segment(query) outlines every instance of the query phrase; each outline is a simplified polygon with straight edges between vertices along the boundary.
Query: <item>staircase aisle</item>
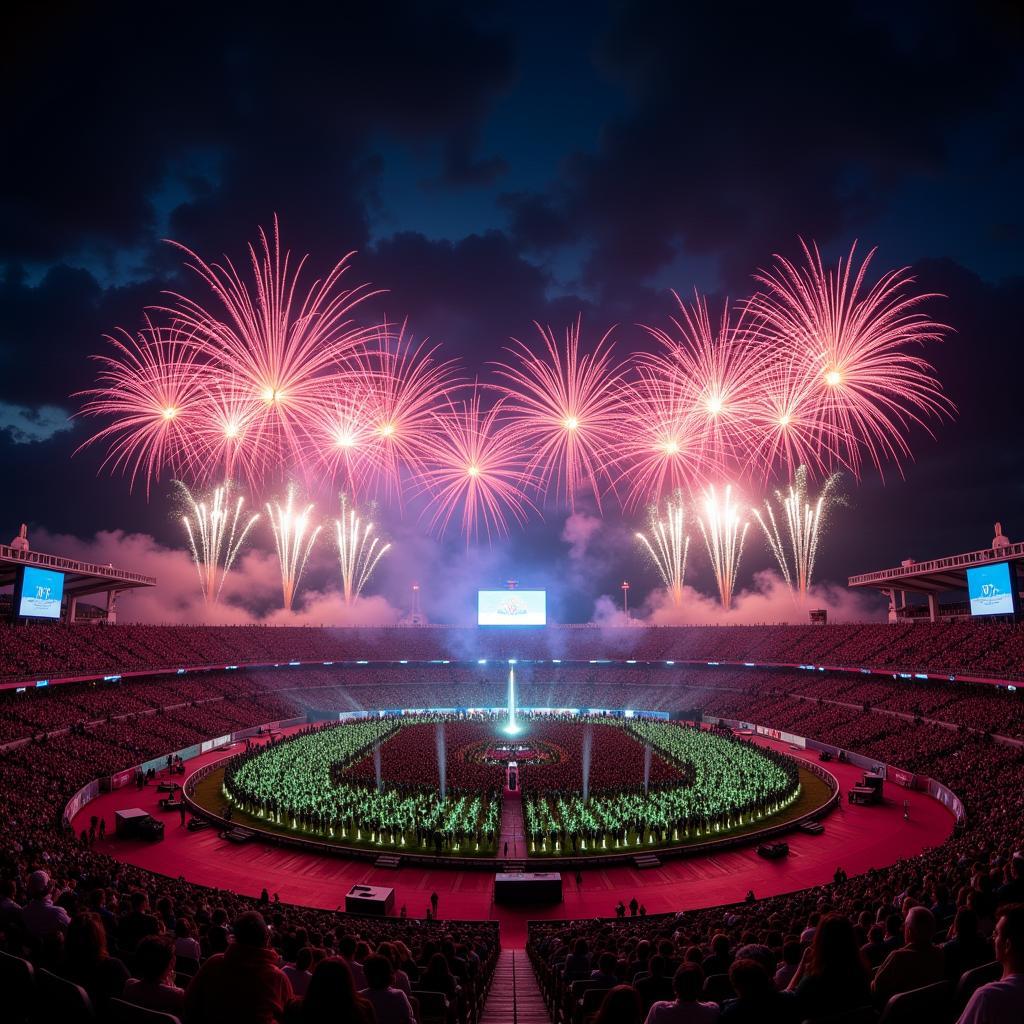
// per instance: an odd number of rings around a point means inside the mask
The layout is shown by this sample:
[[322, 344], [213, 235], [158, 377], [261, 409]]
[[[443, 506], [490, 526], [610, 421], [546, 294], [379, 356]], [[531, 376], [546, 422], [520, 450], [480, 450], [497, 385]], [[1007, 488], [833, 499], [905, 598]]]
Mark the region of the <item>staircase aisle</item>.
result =
[[550, 1024], [550, 1018], [532, 967], [524, 950], [503, 949], [500, 954], [482, 1016], [479, 1024]]

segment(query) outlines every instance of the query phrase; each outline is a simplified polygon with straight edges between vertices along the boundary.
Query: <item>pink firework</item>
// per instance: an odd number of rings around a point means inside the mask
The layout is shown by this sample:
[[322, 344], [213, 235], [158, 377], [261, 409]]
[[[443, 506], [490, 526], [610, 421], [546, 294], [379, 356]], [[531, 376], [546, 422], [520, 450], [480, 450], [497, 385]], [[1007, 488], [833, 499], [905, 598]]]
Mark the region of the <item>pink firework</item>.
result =
[[298, 288], [307, 256], [293, 262], [290, 252], [282, 249], [276, 216], [271, 240], [261, 228], [258, 247], [248, 246], [253, 281], [249, 284], [228, 258], [222, 264], [208, 263], [182, 245], [172, 242], [190, 258], [190, 265], [216, 296], [219, 308], [212, 308], [190, 297], [171, 292], [175, 305], [163, 311], [188, 330], [221, 386], [235, 390], [237, 401], [252, 408], [246, 442], [264, 453], [265, 465], [283, 475], [300, 464], [309, 426], [319, 407], [325, 383], [338, 372], [342, 358], [372, 337], [372, 331], [356, 325], [351, 317], [358, 305], [374, 294], [366, 284], [344, 289], [341, 284], [351, 253], [338, 262], [322, 280], [315, 281], [303, 294]]
[[200, 419], [205, 395], [206, 373], [204, 365], [198, 361], [192, 338], [177, 327], [166, 329], [155, 326], [147, 316], [145, 328], [134, 336], [125, 331], [107, 337], [117, 354], [93, 356], [101, 366], [95, 387], [75, 396], [87, 398], [79, 415], [114, 417], [114, 421], [89, 438], [78, 450], [97, 442], [109, 445], [102, 467], [129, 475], [131, 489], [140, 475], [145, 479], [147, 496], [165, 468], [178, 472], [195, 460], [196, 425]]
[[805, 259], [802, 267], [776, 255], [776, 266], [755, 276], [766, 290], [755, 295], [747, 305], [763, 337], [774, 347], [779, 363], [793, 363], [804, 382], [798, 390], [800, 419], [811, 426], [804, 438], [822, 464], [831, 465], [834, 459], [859, 477], [865, 455], [881, 473], [884, 460], [899, 463], [911, 454], [905, 434], [912, 425], [920, 425], [930, 432], [928, 420], [953, 414], [955, 406], [943, 393], [931, 364], [907, 348], [942, 339], [948, 327], [932, 320], [918, 308], [934, 295], [906, 293], [913, 280], [905, 268], [885, 273], [871, 288], [864, 285], [874, 249], [855, 267], [856, 242], [834, 269], [826, 269], [817, 246], [801, 242]]
[[508, 535], [508, 516], [524, 524], [529, 510], [534, 507], [529, 497], [528, 455], [519, 444], [513, 432], [503, 427], [500, 403], [482, 411], [479, 390], [475, 387], [472, 396], [459, 402], [448, 398], [447, 409], [437, 417], [438, 435], [420, 473], [420, 489], [430, 495], [430, 529], [443, 534], [457, 513], [467, 544], [483, 532], [490, 541], [493, 535]]
[[614, 362], [609, 329], [591, 353], [579, 354], [580, 318], [566, 329], [564, 353], [551, 329], [535, 324], [546, 349], [540, 356], [516, 338], [510, 352], [518, 359], [515, 365], [496, 363], [497, 375], [510, 383], [498, 387], [506, 397], [505, 406], [511, 425], [523, 446], [531, 451], [530, 470], [546, 500], [552, 493], [574, 511], [578, 494], [590, 490], [600, 510], [602, 490], [612, 483], [608, 455], [621, 434], [622, 410], [620, 403], [622, 371]]
[[672, 386], [651, 366], [642, 364], [637, 367], [635, 379], [622, 387], [621, 402], [626, 414], [620, 437], [613, 449], [613, 464], [623, 481], [624, 507], [634, 510], [660, 501], [678, 491], [690, 493], [705, 481], [711, 469], [706, 460], [706, 453], [692, 419], [692, 408], [678, 389]]
[[745, 319], [741, 314], [734, 323], [727, 301], [718, 322], [713, 324], [705, 299], [697, 295], [691, 306], [686, 304], [673, 292], [679, 307], [679, 316], [671, 318], [672, 330], [650, 327], [643, 328], [661, 344], [661, 351], [645, 360], [656, 376], [673, 395], [673, 402], [686, 416], [692, 442], [708, 466], [734, 471], [749, 464], [748, 454], [755, 436], [754, 423], [766, 386], [764, 361], [754, 345]]
[[352, 351], [345, 359], [345, 382], [367, 397], [364, 407], [368, 442], [372, 446], [373, 472], [367, 475], [365, 489], [370, 494], [400, 497], [403, 472], [416, 474], [432, 451], [438, 430], [438, 409], [444, 408], [444, 400], [461, 384], [456, 361], [438, 359], [439, 346], [431, 345], [425, 340], [418, 343], [408, 334], [404, 322], [397, 332], [386, 322], [378, 330], [373, 342]]

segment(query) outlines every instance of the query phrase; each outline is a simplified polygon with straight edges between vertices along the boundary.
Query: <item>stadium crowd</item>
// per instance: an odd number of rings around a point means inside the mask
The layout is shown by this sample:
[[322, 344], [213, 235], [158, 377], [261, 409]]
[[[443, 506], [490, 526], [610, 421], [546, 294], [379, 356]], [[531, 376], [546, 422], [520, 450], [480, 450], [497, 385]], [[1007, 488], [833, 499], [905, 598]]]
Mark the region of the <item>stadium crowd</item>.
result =
[[597, 659], [758, 661], [782, 664], [816, 663], [837, 666], [886, 668], [1024, 679], [1024, 625], [967, 621], [954, 623], [878, 624], [646, 627], [552, 626], [527, 636], [517, 631], [444, 626], [362, 628], [345, 630], [317, 627], [235, 627], [63, 624], [0, 627], [0, 679], [34, 680], [188, 666], [367, 660], [470, 661], [492, 658], [584, 660]]

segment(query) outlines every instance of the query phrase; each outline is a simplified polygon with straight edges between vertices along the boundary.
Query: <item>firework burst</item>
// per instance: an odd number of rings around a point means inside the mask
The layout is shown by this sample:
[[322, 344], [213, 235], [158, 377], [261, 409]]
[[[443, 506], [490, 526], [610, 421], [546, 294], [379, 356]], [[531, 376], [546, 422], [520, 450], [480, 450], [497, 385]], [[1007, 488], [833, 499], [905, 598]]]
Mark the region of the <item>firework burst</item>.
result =
[[719, 471], [735, 470], [741, 466], [750, 447], [754, 418], [765, 390], [764, 365], [743, 315], [733, 322], [728, 301], [716, 325], [709, 314], [706, 300], [698, 295], [690, 306], [675, 295], [680, 315], [671, 319], [674, 331], [651, 327], [644, 329], [662, 345], [662, 351], [646, 360], [663, 387], [671, 393], [673, 403], [686, 417], [689, 433], [702, 461]]
[[502, 428], [500, 403], [482, 410], [479, 389], [475, 389], [471, 397], [461, 402], [450, 401], [446, 412], [438, 416], [438, 434], [433, 451], [427, 456], [420, 477], [420, 488], [430, 494], [430, 529], [443, 534], [457, 513], [467, 543], [484, 532], [489, 540], [495, 535], [508, 535], [508, 516], [522, 523], [526, 521], [528, 509], [534, 507], [528, 495], [530, 480], [527, 460], [513, 433]]
[[513, 339], [514, 348], [508, 349], [516, 358], [516, 364], [496, 363], [496, 373], [508, 383], [498, 387], [506, 395], [506, 409], [512, 427], [523, 445], [532, 452], [529, 470], [546, 499], [553, 493], [574, 511], [578, 494], [589, 489], [601, 509], [602, 488], [611, 482], [607, 455], [620, 436], [622, 416], [619, 383], [623, 372], [614, 363], [609, 331], [600, 340], [592, 353], [579, 354], [581, 319], [567, 327], [564, 352], [550, 327], [535, 324], [543, 343], [544, 352], [539, 355], [523, 342]]
[[341, 518], [336, 521], [337, 540], [343, 587], [344, 604], [350, 606], [357, 600], [380, 560], [390, 548], [390, 544], [373, 535], [376, 526], [370, 521], [362, 521], [346, 497], [341, 495]]
[[656, 566], [675, 606], [681, 606], [689, 543], [689, 538], [685, 532], [685, 505], [682, 492], [678, 492], [666, 502], [664, 518], [659, 516], [657, 506], [651, 506], [649, 536], [638, 532], [637, 537]]
[[706, 490], [703, 501], [703, 514], [697, 518], [704, 539], [715, 576], [723, 609], [731, 609], [736, 580], [744, 543], [749, 523], [742, 520], [740, 508], [733, 500], [731, 486], [726, 487], [720, 498], [713, 486]]
[[366, 284], [344, 290], [340, 283], [349, 266], [350, 253], [337, 263], [323, 279], [316, 281], [303, 293], [298, 289], [307, 257], [295, 260], [281, 244], [276, 216], [271, 237], [260, 228], [258, 245], [247, 248], [252, 274], [251, 285], [227, 257], [223, 263], [208, 263], [185, 246], [172, 242], [188, 256], [188, 265], [211, 290], [220, 308], [214, 309], [184, 295], [170, 292], [175, 304], [161, 310], [189, 332], [210, 373], [235, 393], [236, 401], [251, 407], [244, 442], [261, 451], [264, 466], [281, 473], [300, 467], [307, 427], [317, 412], [325, 381], [337, 374], [343, 357], [366, 342], [373, 332], [353, 324], [352, 315], [358, 305], [374, 294]]
[[283, 606], [286, 610], [291, 610], [296, 592], [310, 554], [321, 529], [319, 525], [313, 527], [311, 520], [314, 505], [310, 504], [301, 512], [296, 511], [294, 503], [294, 490], [289, 487], [284, 507], [279, 502], [267, 503], [266, 509], [275, 541], [279, 562], [282, 582]]
[[954, 406], [943, 393], [931, 364], [906, 349], [941, 339], [949, 328], [928, 318], [918, 307], [934, 295], [906, 293], [914, 281], [905, 268], [886, 273], [871, 287], [864, 286], [874, 249], [856, 266], [856, 242], [834, 270], [825, 267], [817, 246], [801, 242], [805, 259], [801, 267], [778, 255], [776, 266], [755, 276], [765, 289], [748, 301], [748, 311], [782, 363], [796, 364], [806, 384], [799, 395], [801, 421], [811, 425], [800, 454], [816, 448], [815, 461], [830, 463], [834, 458], [858, 478], [865, 457], [881, 472], [883, 461], [901, 462], [911, 454], [905, 431], [915, 424], [931, 432], [928, 420], [953, 414]]
[[[802, 600], [806, 598], [812, 579], [817, 550], [830, 507], [838, 499], [834, 493], [842, 474], [832, 474], [824, 482], [816, 500], [808, 494], [808, 475], [806, 467], [800, 465], [787, 492], [777, 490], [778, 520], [770, 502], [766, 499], [764, 516], [755, 508], [753, 512], [764, 534], [767, 544], [791, 590]], [[780, 519], [784, 524], [786, 532], [781, 531], [778, 525]]]
[[215, 489], [211, 499], [196, 499], [184, 483], [176, 481], [191, 509], [191, 514], [183, 515], [183, 522], [199, 577], [204, 600], [208, 603], [217, 603], [224, 583], [249, 532], [259, 517], [256, 513], [247, 518], [243, 516], [244, 500], [240, 495], [232, 506], [229, 495], [230, 483]]
[[127, 474], [131, 490], [140, 474], [145, 480], [147, 497], [152, 483], [158, 481], [164, 467], [179, 470], [194, 460], [195, 428], [201, 414], [205, 379], [204, 366], [197, 362], [190, 335], [177, 328], [162, 329], [146, 317], [146, 327], [135, 336], [123, 331], [107, 338], [116, 351], [114, 355], [93, 357], [101, 366], [96, 387], [77, 394], [86, 398], [80, 416], [115, 416], [114, 421], [86, 440], [78, 450], [96, 443], [108, 443], [108, 451], [101, 467]]

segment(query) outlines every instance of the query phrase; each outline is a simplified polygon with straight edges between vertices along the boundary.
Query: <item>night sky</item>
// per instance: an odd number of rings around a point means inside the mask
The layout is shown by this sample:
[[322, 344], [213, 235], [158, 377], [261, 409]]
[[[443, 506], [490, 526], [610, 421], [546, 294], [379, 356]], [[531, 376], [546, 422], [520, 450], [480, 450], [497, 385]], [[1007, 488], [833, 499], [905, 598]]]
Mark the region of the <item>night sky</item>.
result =
[[[0, 166], [0, 461], [5, 489], [3, 541], [26, 519], [32, 531], [91, 536], [116, 527], [180, 547], [183, 538], [161, 486], [148, 501], [120, 478], [97, 478], [99, 451], [72, 456], [89, 427], [66, 419], [95, 371], [88, 358], [114, 327], [139, 328], [143, 309], [184, 283], [170, 237], [209, 257], [234, 256], [278, 213], [285, 242], [322, 270], [355, 249], [354, 274], [389, 291], [374, 307], [443, 345], [476, 373], [513, 336], [530, 339], [535, 318], [561, 331], [579, 312], [593, 341], [613, 324], [620, 354], [646, 343], [636, 323], [663, 324], [674, 308], [670, 289], [742, 299], [775, 252], [798, 257], [798, 236], [816, 240], [833, 259], [854, 242], [878, 247], [877, 271], [909, 264], [921, 290], [946, 295], [927, 310], [955, 332], [928, 352], [960, 414], [910, 439], [917, 461], [845, 484], [849, 497], [821, 554], [819, 575], [842, 583], [849, 574], [987, 546], [996, 518], [1013, 541], [1024, 539], [1024, 487], [1019, 360], [1024, 289], [1024, 19], [1015, 3], [802, 4], [634, 3], [303, 5], [102, 5], [26, 14], [9, 26], [4, 158]], [[385, 522], [407, 553], [381, 572], [380, 588], [399, 605], [414, 574], [455, 570], [488, 585], [512, 576], [540, 585], [574, 580], [564, 514], [551, 513], [495, 550], [466, 553], [459, 538], [430, 553], [410, 520]], [[625, 540], [634, 526], [614, 511], [607, 529], [588, 538], [588, 569], [561, 600], [561, 615], [586, 620], [601, 592], [615, 594], [624, 575], [644, 594], [656, 579]], [[744, 557], [741, 585], [771, 560], [756, 537]], [[688, 581], [708, 592], [706, 564], [697, 554]]]

